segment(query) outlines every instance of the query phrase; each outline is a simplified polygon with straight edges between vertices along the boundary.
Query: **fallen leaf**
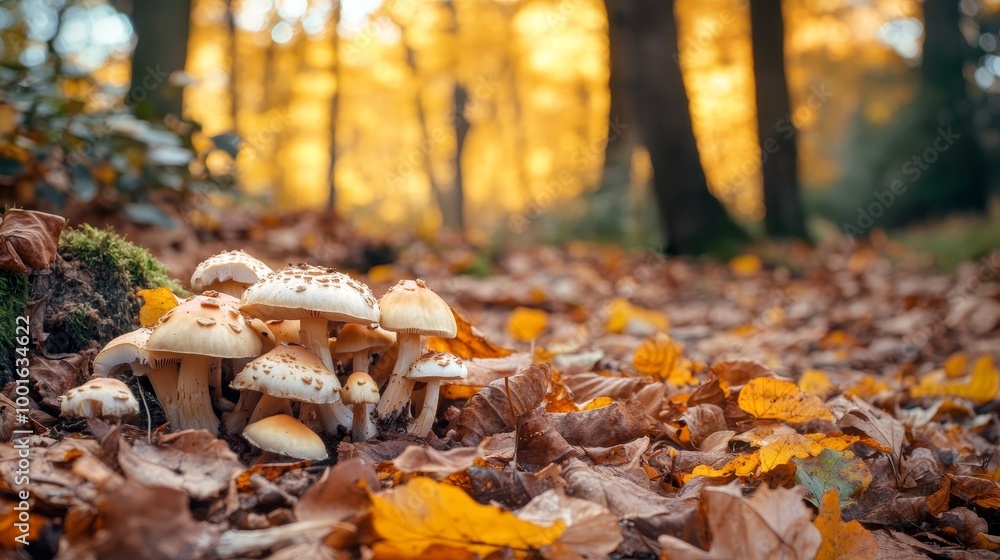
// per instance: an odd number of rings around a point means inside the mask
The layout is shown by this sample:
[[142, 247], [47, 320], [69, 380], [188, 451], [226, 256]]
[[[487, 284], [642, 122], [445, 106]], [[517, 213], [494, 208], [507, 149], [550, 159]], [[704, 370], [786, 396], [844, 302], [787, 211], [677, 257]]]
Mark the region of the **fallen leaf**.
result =
[[[648, 427], [645, 411], [637, 400], [631, 399], [623, 401], [617, 401], [606, 407], [569, 413], [550, 413], [550, 420], [556, 431], [572, 445], [610, 446], [631, 441], [640, 437]], [[595, 430], [595, 425], [601, 428]]]
[[450, 353], [464, 359], [481, 358], [500, 358], [511, 355], [513, 351], [499, 346], [491, 342], [477, 329], [458, 313], [452, 309], [457, 325], [457, 337], [452, 339], [436, 337], [427, 337], [427, 344], [428, 350]]
[[67, 220], [63, 217], [42, 212], [10, 208], [0, 216], [0, 269], [17, 272], [26, 273], [31, 269], [44, 271], [55, 260], [58, 250], [58, 240]]
[[477, 458], [482, 457], [482, 451], [476, 447], [462, 447], [444, 451], [439, 451], [430, 447], [414, 445], [407, 448], [398, 456], [391, 461], [397, 470], [404, 473], [431, 473], [445, 476], [465, 470], [472, 466]]
[[766, 377], [758, 377], [750, 380], [741, 390], [738, 399], [738, 404], [741, 409], [757, 418], [782, 420], [793, 423], [803, 423], [816, 419], [833, 421], [833, 416], [817, 396], [804, 393], [794, 383]]
[[682, 356], [683, 347], [665, 334], [661, 332], [645, 339], [636, 350], [633, 359], [633, 366], [641, 373], [669, 383], [676, 386], [697, 385], [699, 381], [692, 376], [692, 362]]
[[749, 277], [758, 273], [762, 268], [762, 262], [758, 256], [751, 254], [743, 254], [732, 258], [729, 262], [729, 267], [734, 276], [741, 277]]
[[34, 383], [44, 405], [56, 411], [60, 409], [60, 397], [71, 389], [80, 385], [88, 378], [89, 364], [96, 352], [92, 350], [71, 354], [57, 354], [44, 357], [36, 356], [32, 358], [29, 367], [29, 377]]
[[811, 439], [799, 434], [785, 434], [779, 436], [772, 442], [765, 445], [758, 450], [761, 472], [768, 472], [787, 464], [794, 458], [803, 459], [818, 456], [824, 449], [820, 444]]
[[131, 446], [124, 442], [119, 444], [118, 462], [126, 478], [148, 486], [161, 486], [182, 490], [196, 500], [206, 500], [217, 496], [228, 487], [232, 475], [242, 469], [242, 464], [224, 441], [219, 440], [202, 430], [188, 430], [164, 436], [155, 447], [140, 440], [135, 441]]
[[522, 307], [517, 307], [511, 313], [508, 319], [507, 329], [512, 338], [519, 341], [530, 342], [536, 339], [548, 326], [548, 313], [541, 309]]
[[565, 560], [606, 558], [623, 541], [617, 518], [604, 507], [593, 502], [568, 496], [557, 490], [549, 490], [537, 496], [516, 514], [518, 518], [539, 525], [548, 526], [560, 521], [567, 527], [555, 542], [541, 549], [542, 556], [548, 560]]
[[139, 311], [139, 319], [142, 326], [147, 327], [155, 325], [164, 314], [171, 309], [177, 306], [179, 302], [170, 289], [166, 287], [161, 287], [157, 288], [139, 290], [138, 295], [145, 301]]
[[965, 398], [977, 404], [984, 404], [996, 399], [1000, 391], [1000, 371], [996, 367], [993, 357], [989, 355], [983, 355], [973, 364], [972, 372], [967, 379], [957, 379], [948, 377], [946, 370], [940, 370], [927, 375], [922, 378], [918, 385], [911, 388], [910, 392], [912, 397], [937, 396], [953, 396]]
[[887, 413], [874, 407], [859, 397], [854, 396], [848, 401], [848, 405], [843, 415], [836, 423], [842, 428], [853, 428], [868, 436], [883, 446], [883, 450], [887, 451], [890, 455], [894, 468], [898, 470], [902, 452], [902, 446], [905, 440], [905, 430], [901, 423]]
[[812, 369], [804, 371], [798, 382], [799, 389], [808, 394], [814, 395], [822, 399], [827, 397], [835, 388], [823, 371]]
[[566, 524], [560, 520], [549, 526], [542, 526], [518, 518], [512, 513], [495, 506], [478, 504], [461, 489], [418, 476], [403, 485], [381, 493], [371, 495], [373, 527], [382, 539], [376, 546], [376, 555], [380, 545], [394, 552], [411, 556], [418, 556], [431, 546], [440, 545], [462, 549], [483, 556], [504, 548], [511, 548], [520, 558], [553, 544], [565, 532]]
[[517, 419], [511, 414], [519, 415], [540, 405], [546, 394], [552, 370], [550, 366], [543, 364], [532, 364], [511, 377], [494, 381], [475, 395], [462, 407], [456, 427], [457, 433], [463, 445], [475, 447], [486, 437], [514, 427]]
[[822, 536], [822, 543], [816, 556], [816, 560], [874, 560], [879, 557], [878, 543], [874, 535], [855, 520], [845, 523], [841, 517], [841, 501], [836, 487], [828, 489], [823, 495], [818, 514], [813, 523]]
[[371, 505], [369, 491], [380, 489], [380, 484], [373, 468], [356, 458], [339, 461], [334, 467], [326, 469], [320, 479], [311, 485], [293, 507], [296, 520], [305, 521], [316, 520], [343, 521], [361, 512], [367, 511]]
[[813, 560], [822, 543], [821, 533], [811, 524], [811, 512], [802, 502], [802, 489], [771, 488], [762, 485], [748, 498], [744, 498], [739, 486], [734, 483], [721, 487], [705, 487], [702, 493], [709, 529], [714, 537], [709, 550], [705, 551], [671, 535], [659, 536], [659, 544], [670, 560], [738, 559], [743, 560]]
[[684, 476], [683, 481], [686, 483], [690, 482], [694, 477], [703, 476], [710, 478], [729, 478], [733, 476], [743, 477], [747, 477], [755, 473], [758, 469], [760, 465], [760, 458], [757, 452], [753, 452], [736, 457], [728, 462], [720, 468], [715, 468], [709, 465], [699, 465], [694, 468], [690, 474]]
[[842, 452], [826, 449], [815, 457], [803, 459], [797, 458], [793, 460], [796, 466], [795, 481], [805, 487], [811, 495], [806, 498], [815, 505], [820, 506], [819, 499], [826, 500], [827, 493], [831, 490], [835, 491], [840, 498], [837, 511], [839, 517], [839, 509], [848, 505], [869, 486], [872, 480], [872, 475], [863, 461], [848, 451]]
[[660, 332], [668, 332], [670, 325], [667, 316], [660, 312], [639, 307], [622, 298], [616, 298], [608, 302], [606, 310], [607, 318], [605, 324], [606, 330], [611, 333], [624, 333], [636, 336], [648, 336]]

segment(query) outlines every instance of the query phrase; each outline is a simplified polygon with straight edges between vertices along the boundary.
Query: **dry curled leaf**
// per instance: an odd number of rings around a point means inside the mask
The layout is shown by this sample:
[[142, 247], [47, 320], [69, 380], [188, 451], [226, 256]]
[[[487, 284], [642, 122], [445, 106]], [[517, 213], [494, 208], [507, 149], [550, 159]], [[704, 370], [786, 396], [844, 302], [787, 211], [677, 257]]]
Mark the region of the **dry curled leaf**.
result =
[[7, 210], [0, 218], [0, 269], [23, 273], [27, 273], [29, 269], [46, 270], [57, 255], [59, 238], [66, 221], [63, 217], [42, 212], [12, 208]]
[[486, 339], [485, 335], [473, 326], [462, 316], [452, 309], [457, 325], [457, 336], [453, 338], [427, 337], [427, 344], [428, 350], [451, 353], [464, 359], [483, 358], [501, 358], [511, 355], [513, 351], [499, 346]]
[[127, 478], [151, 486], [165, 486], [183, 491], [196, 500], [205, 500], [216, 496], [228, 487], [232, 475], [243, 467], [240, 461], [224, 442], [215, 438], [204, 430], [189, 430], [166, 435], [154, 446], [137, 439], [131, 446], [123, 442], [119, 445], [118, 462]]
[[476, 446], [486, 437], [514, 427], [517, 419], [511, 414], [519, 415], [540, 405], [546, 395], [552, 371], [550, 366], [543, 364], [532, 364], [511, 377], [494, 381], [471, 398], [461, 410], [456, 428], [462, 444], [468, 446]]

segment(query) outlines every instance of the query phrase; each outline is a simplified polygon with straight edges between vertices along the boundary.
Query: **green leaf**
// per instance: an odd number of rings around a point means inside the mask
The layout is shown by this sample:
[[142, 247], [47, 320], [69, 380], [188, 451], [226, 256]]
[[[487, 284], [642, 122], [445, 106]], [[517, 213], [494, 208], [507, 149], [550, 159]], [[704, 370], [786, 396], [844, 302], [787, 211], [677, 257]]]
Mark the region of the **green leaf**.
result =
[[804, 486], [810, 494], [806, 499], [818, 507], [820, 499], [829, 488], [838, 488], [841, 508], [850, 505], [857, 496], [868, 487], [872, 480], [872, 476], [864, 462], [849, 451], [841, 452], [827, 449], [815, 457], [804, 459], [792, 459], [796, 465], [796, 482]]

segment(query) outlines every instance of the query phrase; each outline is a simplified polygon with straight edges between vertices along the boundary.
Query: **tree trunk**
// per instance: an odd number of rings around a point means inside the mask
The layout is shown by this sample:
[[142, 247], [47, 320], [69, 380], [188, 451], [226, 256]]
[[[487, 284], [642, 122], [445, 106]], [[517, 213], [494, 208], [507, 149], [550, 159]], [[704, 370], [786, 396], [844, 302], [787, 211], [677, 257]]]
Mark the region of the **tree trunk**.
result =
[[340, 40], [337, 28], [339, 23], [341, 10], [341, 3], [337, 2], [333, 12], [331, 25], [333, 60], [332, 71], [334, 75], [336, 86], [330, 102], [329, 143], [328, 156], [328, 194], [326, 208], [327, 214], [331, 219], [335, 217], [337, 208], [336, 198], [335, 171], [337, 155], [336, 150], [337, 146], [336, 139], [337, 120], [339, 112], [339, 101], [342, 89], [342, 79], [344, 74], [341, 70], [341, 59], [339, 55]]
[[780, 0], [751, 0], [750, 7], [752, 34], [752, 50], [756, 97], [758, 132], [761, 151], [761, 163], [763, 179], [763, 196], [766, 209], [765, 226], [768, 234], [776, 236], [806, 238], [805, 220], [800, 198], [797, 169], [797, 143], [796, 134], [789, 117], [791, 112], [785, 68], [784, 45], [784, 30]]
[[187, 55], [191, 6], [192, 0], [156, 1], [134, 1], [131, 19], [137, 38], [137, 42], [132, 58], [131, 85], [126, 102], [134, 107], [137, 116], [148, 119], [161, 118], [168, 114], [180, 115], [182, 110], [182, 89], [170, 85], [167, 81], [170, 74], [184, 69]]
[[454, 161], [454, 177], [451, 195], [452, 213], [456, 218], [455, 226], [459, 232], [465, 232], [464, 207], [464, 188], [462, 166], [462, 159], [466, 139], [470, 125], [465, 116], [465, 109], [468, 102], [468, 95], [466, 90], [457, 80], [454, 89], [454, 124], [456, 139], [456, 145]]
[[654, 193], [668, 254], [733, 253], [745, 236], [742, 231], [730, 218], [721, 204], [709, 192], [705, 175], [701, 165], [689, 112], [689, 103], [679, 66], [670, 57], [679, 48], [673, 0], [606, 0], [613, 25], [621, 31], [628, 60], [625, 70], [636, 114], [641, 116], [637, 123], [640, 136], [649, 151], [654, 177]]

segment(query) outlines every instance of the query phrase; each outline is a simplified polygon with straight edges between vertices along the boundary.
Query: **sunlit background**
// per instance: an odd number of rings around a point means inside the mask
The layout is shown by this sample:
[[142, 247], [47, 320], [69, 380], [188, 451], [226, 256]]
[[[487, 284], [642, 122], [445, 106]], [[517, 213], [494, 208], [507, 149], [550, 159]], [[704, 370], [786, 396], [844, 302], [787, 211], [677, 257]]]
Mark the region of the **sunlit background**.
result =
[[[334, 0], [193, 0], [186, 72], [185, 114], [203, 125], [205, 136], [235, 131], [245, 142], [235, 162], [223, 151], [214, 151], [203, 164], [217, 170], [238, 169], [240, 188], [256, 203], [291, 209], [324, 207], [328, 196], [331, 114], [336, 97], [336, 183], [338, 210], [361, 230], [390, 227], [434, 228], [441, 220], [434, 193], [453, 188], [455, 169], [454, 91], [457, 83], [469, 93], [465, 116], [471, 124], [461, 161], [469, 230], [487, 233], [515, 212], [558, 210], [599, 185], [609, 110], [608, 25], [603, 3], [597, 0], [492, 0], [416, 1], [344, 0], [339, 9]], [[789, 84], [794, 106], [790, 117], [798, 131], [802, 181], [809, 190], [834, 185], [851, 166], [851, 138], [859, 126], [882, 126], [914, 96], [923, 30], [921, 4], [912, 0], [785, 0]], [[677, 58], [683, 70], [701, 157], [712, 190], [735, 215], [750, 223], [763, 215], [747, 2], [738, 0], [677, 0], [681, 48]], [[6, 29], [0, 55], [28, 67], [42, 64], [50, 47], [60, 54], [64, 72], [94, 75], [106, 90], [65, 79], [62, 93], [95, 106], [119, 103], [129, 86], [129, 58], [135, 40], [128, 18], [106, 2], [92, 0], [68, 7], [57, 25], [58, 0], [23, 0], [14, 7], [0, 7], [0, 28]], [[996, 20], [1000, 0], [962, 1], [965, 38], [984, 52], [977, 67], [966, 70], [983, 97], [1000, 92], [1000, 42], [995, 30], [978, 22]], [[636, 208], [643, 204], [651, 171], [646, 154], [639, 147], [632, 155], [630, 198]], [[986, 134], [985, 147], [996, 151], [1000, 138]]]

